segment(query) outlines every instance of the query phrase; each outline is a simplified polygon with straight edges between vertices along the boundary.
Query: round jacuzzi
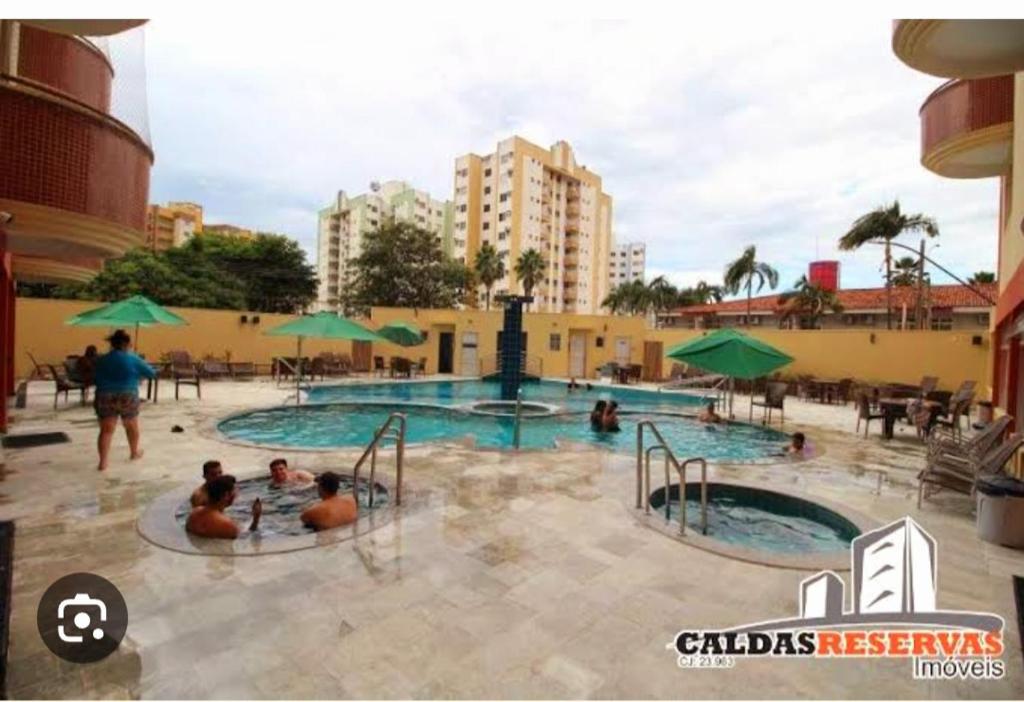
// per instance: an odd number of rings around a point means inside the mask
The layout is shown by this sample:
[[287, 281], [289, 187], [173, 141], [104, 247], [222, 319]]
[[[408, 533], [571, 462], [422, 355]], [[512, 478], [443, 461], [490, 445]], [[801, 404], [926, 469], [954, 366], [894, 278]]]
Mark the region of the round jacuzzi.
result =
[[517, 411], [517, 403], [521, 417], [536, 417], [553, 415], [560, 410], [557, 406], [534, 402], [498, 401], [483, 401], [466, 405], [465, 409], [472, 413], [490, 416], [509, 417], [514, 417]]
[[351, 476], [342, 476], [339, 493], [356, 495], [359, 516], [355, 523], [323, 531], [315, 532], [305, 527], [300, 520], [301, 512], [319, 500], [317, 488], [313, 483], [280, 487], [273, 485], [266, 475], [241, 479], [237, 481], [238, 496], [225, 513], [244, 529], [250, 523], [252, 503], [258, 498], [262, 501], [263, 510], [258, 531], [252, 533], [245, 531], [240, 538], [232, 540], [202, 538], [186, 533], [185, 524], [192, 507], [189, 500], [192, 488], [182, 488], [166, 494], [153, 501], [139, 520], [138, 529], [142, 536], [154, 544], [173, 550], [188, 553], [216, 555], [251, 555], [298, 550], [343, 541], [383, 525], [391, 520], [394, 507], [387, 487], [376, 481], [371, 488], [368, 480], [361, 478], [354, 494]]
[[[686, 530], [684, 538], [697, 546], [741, 559], [772, 565], [813, 568], [822, 567], [847, 568], [849, 563], [850, 545], [853, 539], [872, 527], [864, 518], [837, 505], [826, 506], [819, 501], [746, 484], [713, 482], [707, 484], [707, 532], [702, 534], [701, 484], [691, 482], [686, 485], [685, 496]], [[679, 535], [681, 510], [678, 484], [669, 486], [667, 506], [664, 486], [650, 493], [650, 513], [647, 518], [650, 525], [659, 527], [673, 535]]]

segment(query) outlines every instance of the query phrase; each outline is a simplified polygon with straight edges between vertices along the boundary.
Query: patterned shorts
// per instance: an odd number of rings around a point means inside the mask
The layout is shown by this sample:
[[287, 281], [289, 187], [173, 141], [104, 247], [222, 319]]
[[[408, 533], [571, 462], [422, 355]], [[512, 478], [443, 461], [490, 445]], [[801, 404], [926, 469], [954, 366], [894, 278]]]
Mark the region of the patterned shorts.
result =
[[101, 419], [115, 417], [119, 417], [123, 419], [132, 419], [138, 416], [139, 412], [140, 400], [137, 394], [121, 392], [96, 392], [94, 403], [96, 415]]

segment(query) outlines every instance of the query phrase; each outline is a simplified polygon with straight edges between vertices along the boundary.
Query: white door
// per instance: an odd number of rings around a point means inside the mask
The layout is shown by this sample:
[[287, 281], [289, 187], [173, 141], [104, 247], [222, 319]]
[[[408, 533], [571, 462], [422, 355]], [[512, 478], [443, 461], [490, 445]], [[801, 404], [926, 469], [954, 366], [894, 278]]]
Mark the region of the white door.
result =
[[630, 337], [616, 337], [615, 344], [615, 354], [616, 362], [621, 366], [630, 365]]
[[462, 333], [461, 346], [461, 375], [468, 376], [474, 376], [479, 375], [480, 371], [478, 359], [478, 336], [477, 332], [467, 332]]
[[569, 339], [569, 373], [571, 377], [578, 378], [585, 377], [586, 359], [586, 332], [570, 332]]

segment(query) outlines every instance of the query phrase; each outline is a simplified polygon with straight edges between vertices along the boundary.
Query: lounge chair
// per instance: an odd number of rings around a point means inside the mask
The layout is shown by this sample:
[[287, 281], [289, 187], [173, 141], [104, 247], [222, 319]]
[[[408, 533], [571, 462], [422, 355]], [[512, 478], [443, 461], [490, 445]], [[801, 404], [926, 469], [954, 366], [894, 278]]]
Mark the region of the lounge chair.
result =
[[172, 351], [168, 354], [171, 365], [171, 372], [175, 385], [175, 399], [179, 400], [179, 390], [181, 385], [191, 385], [195, 387], [197, 392], [197, 398], [201, 398], [201, 375], [195, 363], [193, 363], [188, 352], [182, 351]]
[[30, 381], [36, 379], [44, 380], [53, 378], [47, 366], [39, 364], [31, 352], [26, 352], [34, 367], [28, 379]]
[[81, 404], [85, 405], [86, 401], [87, 385], [73, 381], [69, 378], [65, 369], [61, 366], [57, 366], [50, 364], [46, 364], [51, 376], [54, 380], [55, 384], [54, 409], [56, 410], [58, 405], [58, 399], [61, 393], [64, 393], [65, 403], [69, 402], [69, 392], [75, 390], [80, 391], [81, 395]]
[[858, 411], [855, 433], [859, 433], [860, 424], [863, 420], [865, 427], [864, 437], [868, 437], [870, 422], [873, 420], [884, 420], [885, 416], [882, 412], [872, 412], [870, 398], [866, 392], [860, 392], [856, 398], [857, 411]]
[[215, 359], [203, 360], [201, 367], [201, 374], [208, 379], [214, 379], [231, 377], [231, 369], [229, 363]]
[[780, 411], [780, 424], [784, 424], [784, 402], [788, 388], [788, 384], [784, 382], [771, 382], [767, 384], [765, 396], [763, 400], [754, 400], [752, 397], [750, 408], [750, 420], [752, 423], [753, 415], [753, 407], [758, 406], [763, 408], [762, 419], [762, 424], [767, 424], [771, 422], [771, 416], [772, 410], [777, 409]]
[[969, 495], [973, 494], [977, 478], [982, 475], [990, 475], [998, 473], [1020, 448], [1024, 441], [1024, 435], [1017, 433], [1011, 435], [1003, 442], [991, 448], [980, 458], [973, 458], [966, 461], [952, 460], [944, 456], [928, 460], [925, 468], [919, 474], [918, 508], [920, 509], [923, 500], [935, 492], [943, 488]]
[[941, 459], [958, 460], [966, 463], [972, 460], [979, 460], [1000, 440], [1014, 419], [1009, 415], [1003, 415], [986, 426], [967, 439], [962, 439], [962, 434], [941, 426], [936, 426], [932, 431], [927, 440], [927, 453], [929, 461]]
[[232, 377], [234, 380], [243, 379], [253, 379], [257, 376], [256, 364], [253, 362], [231, 362], [229, 365]]

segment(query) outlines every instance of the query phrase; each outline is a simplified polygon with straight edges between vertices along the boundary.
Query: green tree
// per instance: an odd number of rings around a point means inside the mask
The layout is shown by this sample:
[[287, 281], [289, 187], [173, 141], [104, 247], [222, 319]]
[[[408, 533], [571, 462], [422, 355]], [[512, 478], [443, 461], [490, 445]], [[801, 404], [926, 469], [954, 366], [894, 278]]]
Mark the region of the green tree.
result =
[[806, 275], [795, 281], [794, 290], [779, 295], [778, 302], [782, 309], [782, 321], [794, 318], [799, 319], [801, 328], [818, 329], [820, 317], [827, 312], [840, 313], [843, 309], [836, 296], [835, 292], [810, 282]]
[[614, 314], [638, 315], [643, 314], [649, 309], [651, 302], [651, 294], [649, 288], [640, 280], [632, 280], [616, 286], [605, 298], [601, 304]]
[[723, 287], [729, 294], [738, 294], [741, 289], [745, 289], [747, 294], [747, 303], [746, 326], [750, 325], [752, 306], [752, 299], [755, 280], [757, 284], [757, 291], [760, 292], [767, 283], [770, 289], [776, 289], [778, 283], [778, 272], [773, 267], [766, 263], [758, 261], [756, 257], [756, 247], [752, 245], [747, 247], [742, 255], [726, 267], [723, 277]]
[[892, 283], [895, 286], [909, 287], [917, 284], [918, 280], [918, 259], [910, 256], [904, 256], [893, 262]]
[[663, 276], [657, 276], [646, 285], [646, 300], [645, 313], [651, 311], [657, 314], [666, 312], [677, 306], [681, 292]]
[[885, 282], [887, 294], [887, 328], [892, 329], [892, 262], [891, 241], [904, 232], [920, 232], [929, 237], [936, 237], [940, 233], [935, 220], [922, 214], [909, 215], [902, 213], [898, 201], [894, 201], [892, 205], [880, 207], [862, 216], [855, 221], [848, 232], [839, 239], [839, 249], [844, 250], [855, 250], [867, 243], [883, 244], [885, 253]]
[[974, 273], [968, 282], [974, 285], [995, 283], [996, 279], [994, 272], [984, 271], [980, 271], [975, 273]]
[[450, 308], [462, 303], [472, 290], [473, 274], [466, 266], [446, 256], [433, 233], [406, 222], [386, 221], [381, 227], [365, 236], [361, 254], [350, 262], [353, 274], [343, 296], [343, 304], [347, 312], [364, 312], [373, 306], [424, 308]]
[[519, 257], [514, 266], [514, 271], [518, 281], [522, 284], [524, 296], [529, 297], [542, 277], [546, 266], [544, 259], [537, 250], [530, 248], [523, 252]]
[[490, 309], [492, 289], [495, 283], [506, 275], [504, 262], [493, 245], [489, 242], [485, 242], [480, 247], [476, 255], [474, 266], [475, 273], [480, 282], [485, 288], [486, 310]]
[[710, 284], [703, 280], [699, 280], [697, 284], [692, 289], [693, 295], [697, 302], [696, 304], [707, 304], [712, 302], [717, 303], [722, 301], [724, 297], [724, 290], [722, 286]]

